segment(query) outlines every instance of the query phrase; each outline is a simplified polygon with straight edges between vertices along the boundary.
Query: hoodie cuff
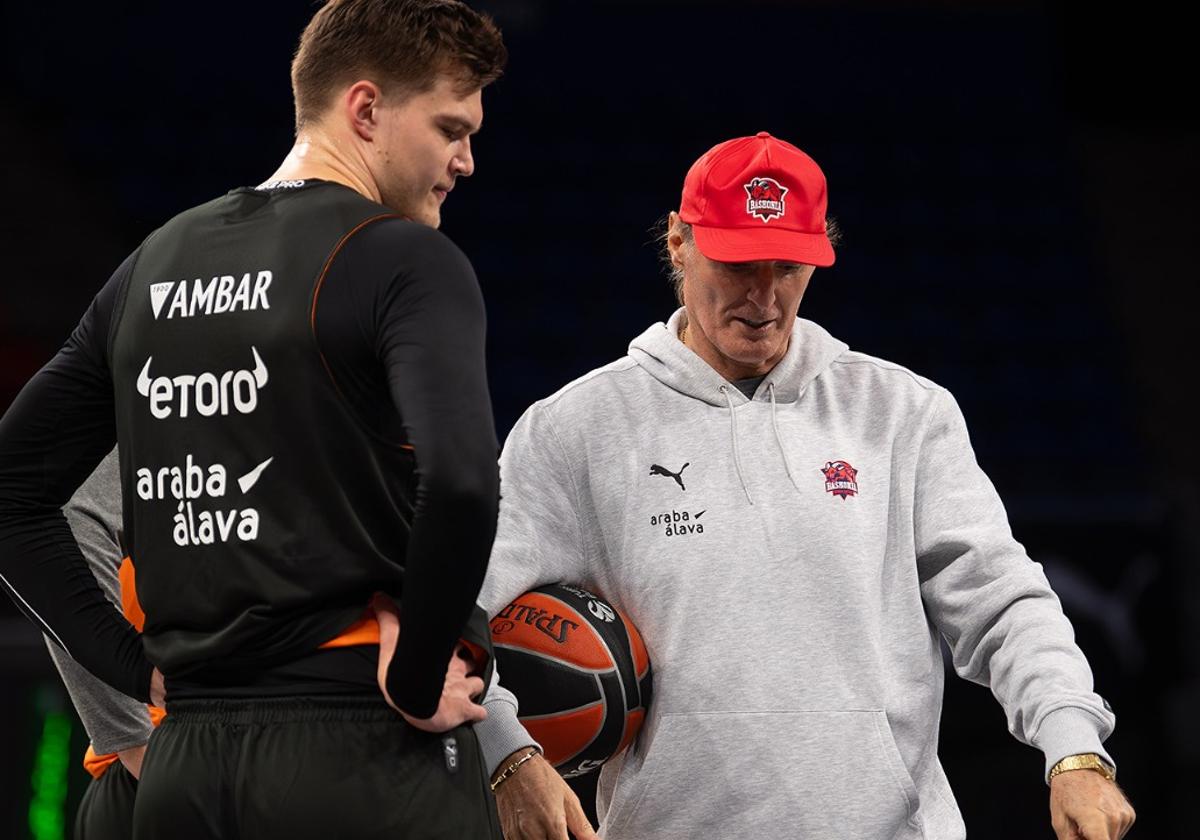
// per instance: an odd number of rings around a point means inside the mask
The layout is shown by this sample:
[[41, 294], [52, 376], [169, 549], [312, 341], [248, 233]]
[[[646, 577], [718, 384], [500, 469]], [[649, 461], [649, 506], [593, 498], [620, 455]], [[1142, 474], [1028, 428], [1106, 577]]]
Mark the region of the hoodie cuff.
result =
[[514, 752], [524, 747], [533, 746], [542, 751], [541, 745], [532, 737], [518, 719], [516, 707], [507, 699], [485, 699], [484, 704], [488, 714], [487, 718], [474, 724], [473, 728], [479, 743], [489, 778], [505, 759]]
[[1065, 757], [1085, 753], [1096, 753], [1115, 769], [1116, 763], [1102, 746], [1101, 731], [1103, 724], [1090, 712], [1078, 707], [1064, 707], [1049, 713], [1043, 718], [1033, 744], [1044, 753], [1045, 759], [1044, 777], [1048, 784], [1050, 769]]

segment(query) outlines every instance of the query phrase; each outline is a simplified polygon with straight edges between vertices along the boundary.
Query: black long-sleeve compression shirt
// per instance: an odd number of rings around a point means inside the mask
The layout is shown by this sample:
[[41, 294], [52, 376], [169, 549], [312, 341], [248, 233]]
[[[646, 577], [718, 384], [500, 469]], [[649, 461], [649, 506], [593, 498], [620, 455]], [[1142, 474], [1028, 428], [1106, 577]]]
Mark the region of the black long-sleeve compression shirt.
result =
[[[478, 285], [468, 261], [446, 237], [426, 227], [391, 217], [362, 227], [339, 244], [323, 274], [311, 322], [320, 355], [342, 398], [366, 434], [391, 445], [411, 446], [416, 462], [416, 486], [403, 566], [401, 613], [403, 628], [388, 690], [404, 710], [423, 718], [435, 709], [449, 653], [481, 584], [494, 531], [498, 499], [497, 446], [484, 365], [485, 313]], [[62, 350], [29, 382], [0, 421], [0, 580], [18, 605], [75, 658], [107, 682], [139, 699], [147, 699], [151, 667], [138, 636], [113, 610], [99, 590], [72, 537], [60, 508], [117, 440], [110, 342], [137, 253], [123, 263], [101, 290]], [[310, 182], [303, 191], [342, 191], [339, 185]]]

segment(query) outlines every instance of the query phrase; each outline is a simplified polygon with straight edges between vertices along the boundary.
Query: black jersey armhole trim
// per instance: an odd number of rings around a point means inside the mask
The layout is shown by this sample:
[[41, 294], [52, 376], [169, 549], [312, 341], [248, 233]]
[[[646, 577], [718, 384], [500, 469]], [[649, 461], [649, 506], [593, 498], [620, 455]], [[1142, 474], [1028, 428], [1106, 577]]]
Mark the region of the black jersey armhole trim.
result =
[[310, 334], [314, 348], [327, 375], [329, 383], [337, 395], [341, 407], [359, 428], [373, 440], [390, 448], [397, 449], [412, 453], [413, 446], [387, 439], [363, 421], [343, 392], [321, 348], [316, 329], [316, 321], [318, 300], [327, 275], [334, 261], [346, 244], [353, 236], [374, 223], [393, 219], [408, 220], [406, 216], [396, 213], [386, 213], [371, 217], [361, 222], [342, 237], [331, 250], [313, 286], [310, 309]]

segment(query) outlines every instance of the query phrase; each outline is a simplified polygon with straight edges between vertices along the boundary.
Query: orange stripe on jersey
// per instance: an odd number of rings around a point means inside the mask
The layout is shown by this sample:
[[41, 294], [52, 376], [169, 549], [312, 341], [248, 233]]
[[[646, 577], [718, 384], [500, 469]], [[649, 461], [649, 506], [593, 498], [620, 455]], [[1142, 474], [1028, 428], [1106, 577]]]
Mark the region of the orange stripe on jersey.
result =
[[370, 644], [378, 645], [380, 640], [379, 626], [373, 612], [369, 608], [364, 616], [337, 636], [320, 645], [318, 649], [327, 649]]
[[[135, 571], [130, 557], [126, 556], [122, 560], [118, 573], [122, 610], [126, 618], [140, 633], [144, 630], [145, 615], [138, 601], [135, 586]], [[99, 754], [89, 745], [84, 757], [83, 764], [86, 771], [94, 778], [100, 778], [112, 764], [119, 760], [115, 753]], [[166, 714], [165, 710], [151, 705], [147, 705], [152, 726], [158, 726]]]
[[[346, 647], [358, 645], [378, 645], [380, 641], [380, 635], [379, 626], [372, 610], [369, 608], [364, 616], [337, 636], [320, 645], [318, 649], [329, 649]], [[458, 640], [472, 656], [472, 664], [477, 669], [481, 668], [488, 658], [486, 651], [481, 647], [465, 639]]]
[[93, 747], [89, 745], [84, 757], [83, 764], [86, 771], [95, 779], [99, 779], [110, 766], [118, 761], [118, 756], [114, 753], [99, 755], [94, 751]]
[[[337, 636], [319, 646], [319, 649], [330, 649], [361, 645], [378, 645], [380, 640], [379, 626], [372, 610], [368, 608], [364, 616]], [[471, 656], [471, 673], [481, 673], [488, 659], [488, 654], [483, 648], [470, 641], [460, 638], [459, 642]]]
[[135, 581], [135, 570], [130, 557], [126, 556], [122, 561], [118, 574], [119, 580], [122, 609], [127, 619], [139, 633], [144, 630], [145, 616], [137, 597]]

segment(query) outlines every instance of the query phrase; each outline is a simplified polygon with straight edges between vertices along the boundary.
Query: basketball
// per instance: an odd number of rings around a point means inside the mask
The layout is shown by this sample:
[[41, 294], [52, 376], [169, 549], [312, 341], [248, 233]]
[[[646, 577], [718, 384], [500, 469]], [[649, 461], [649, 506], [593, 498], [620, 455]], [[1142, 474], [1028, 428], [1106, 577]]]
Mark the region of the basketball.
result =
[[491, 633], [502, 684], [518, 697], [520, 721], [544, 749], [545, 757], [566, 779], [593, 772], [628, 746], [641, 728], [651, 697], [652, 677], [648, 654], [636, 626], [618, 609], [602, 597], [581, 588], [561, 583], [543, 586], [521, 595], [491, 620]]

